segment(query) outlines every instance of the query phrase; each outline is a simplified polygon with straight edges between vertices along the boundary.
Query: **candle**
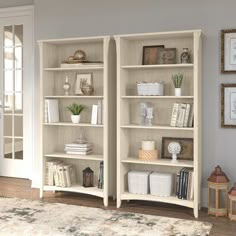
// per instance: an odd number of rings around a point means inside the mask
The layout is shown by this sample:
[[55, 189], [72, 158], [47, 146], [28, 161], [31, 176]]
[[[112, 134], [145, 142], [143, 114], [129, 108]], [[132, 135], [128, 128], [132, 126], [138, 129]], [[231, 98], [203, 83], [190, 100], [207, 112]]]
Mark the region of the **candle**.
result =
[[155, 150], [155, 141], [150, 141], [152, 140], [148, 141], [142, 141], [142, 150]]

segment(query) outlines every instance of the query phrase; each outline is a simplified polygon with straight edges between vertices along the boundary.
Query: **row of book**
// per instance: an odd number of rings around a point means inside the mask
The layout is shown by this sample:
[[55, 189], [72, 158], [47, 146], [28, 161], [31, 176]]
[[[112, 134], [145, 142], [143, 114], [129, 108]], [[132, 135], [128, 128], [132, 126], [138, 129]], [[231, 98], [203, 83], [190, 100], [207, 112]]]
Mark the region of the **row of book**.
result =
[[53, 161], [47, 161], [45, 164], [45, 183], [46, 185], [62, 187], [69, 187], [76, 183], [76, 176], [75, 169], [73, 165], [69, 165], [61, 161], [55, 160], [51, 160]]
[[46, 123], [50, 123], [59, 122], [59, 103], [57, 99], [45, 99], [44, 114], [44, 122]]
[[65, 146], [64, 150], [66, 154], [70, 154], [74, 155], [72, 154], [79, 155], [88, 155], [92, 154], [93, 150], [93, 144], [91, 143], [85, 142], [87, 143], [78, 143], [74, 142], [76, 143], [65, 144]]
[[178, 174], [177, 173], [176, 184], [176, 196], [180, 199], [189, 200], [193, 200], [193, 194], [194, 188], [193, 190], [194, 182], [194, 173], [192, 169], [188, 168], [182, 168]]
[[97, 104], [93, 104], [92, 107], [91, 123], [91, 124], [95, 125], [99, 125], [103, 124], [103, 100], [98, 100], [98, 103]]
[[171, 119], [170, 126], [175, 127], [193, 127], [194, 109], [193, 104], [185, 103], [174, 103], [173, 106]]

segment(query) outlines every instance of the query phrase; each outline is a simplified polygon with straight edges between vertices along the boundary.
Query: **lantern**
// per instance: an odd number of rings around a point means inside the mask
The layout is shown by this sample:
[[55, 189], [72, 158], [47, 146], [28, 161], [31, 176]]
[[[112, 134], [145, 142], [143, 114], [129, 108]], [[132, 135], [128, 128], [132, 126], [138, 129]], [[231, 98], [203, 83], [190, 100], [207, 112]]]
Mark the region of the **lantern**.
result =
[[221, 169], [220, 166], [217, 166], [208, 179], [208, 214], [209, 214], [217, 216], [227, 216], [227, 212], [228, 206], [227, 201], [228, 197], [227, 195], [229, 184], [229, 180], [225, 174]]
[[86, 187], [93, 187], [93, 176], [94, 172], [88, 167], [87, 168], [83, 170], [83, 186]]
[[229, 215], [230, 220], [236, 221], [236, 183], [234, 183], [234, 188], [233, 186], [229, 192], [229, 196], [228, 194], [230, 202]]

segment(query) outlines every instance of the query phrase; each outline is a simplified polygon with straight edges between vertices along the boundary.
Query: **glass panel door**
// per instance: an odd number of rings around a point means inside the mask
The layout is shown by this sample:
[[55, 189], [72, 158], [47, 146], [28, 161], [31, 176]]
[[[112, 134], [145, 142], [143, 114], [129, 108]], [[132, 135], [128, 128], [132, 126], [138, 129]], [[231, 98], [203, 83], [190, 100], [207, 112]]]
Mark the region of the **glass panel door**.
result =
[[23, 160], [24, 155], [23, 146], [23, 25], [9, 25], [3, 27], [3, 82], [3, 117], [4, 131], [3, 135], [4, 141], [4, 158], [9, 159], [14, 159]]

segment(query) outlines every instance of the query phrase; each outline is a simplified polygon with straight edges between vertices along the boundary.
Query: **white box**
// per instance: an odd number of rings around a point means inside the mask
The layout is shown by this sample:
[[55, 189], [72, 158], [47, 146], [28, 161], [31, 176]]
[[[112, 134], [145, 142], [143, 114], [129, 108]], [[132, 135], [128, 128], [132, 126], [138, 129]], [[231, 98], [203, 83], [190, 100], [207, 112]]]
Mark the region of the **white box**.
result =
[[151, 195], [155, 195], [163, 197], [166, 197], [171, 196], [173, 189], [173, 175], [169, 173], [158, 173], [154, 172], [150, 174], [150, 191]]
[[128, 172], [128, 190], [130, 193], [137, 194], [148, 194], [149, 192], [149, 178], [150, 172], [138, 171], [132, 171]]

